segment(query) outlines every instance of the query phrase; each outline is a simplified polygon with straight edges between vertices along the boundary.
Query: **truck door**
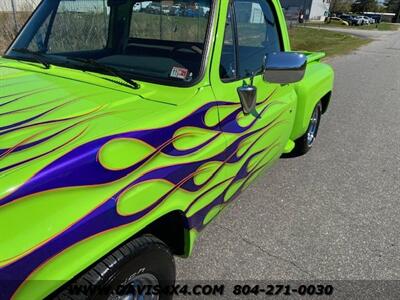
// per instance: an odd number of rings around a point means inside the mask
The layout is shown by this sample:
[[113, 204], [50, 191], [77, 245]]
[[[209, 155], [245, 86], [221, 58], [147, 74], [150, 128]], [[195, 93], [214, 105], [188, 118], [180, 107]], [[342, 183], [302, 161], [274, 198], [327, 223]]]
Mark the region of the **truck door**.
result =
[[[294, 120], [296, 105], [296, 95], [291, 85], [282, 85], [268, 83], [263, 80], [262, 67], [268, 54], [275, 52], [283, 51], [282, 40], [275, 8], [272, 3], [266, 0], [231, 0], [228, 9], [221, 9], [221, 14], [218, 26], [217, 39], [215, 47], [211, 72], [212, 86], [216, 99], [220, 101], [219, 110], [221, 129], [226, 138], [227, 145], [226, 152], [228, 165], [226, 169], [229, 174], [235, 174], [236, 188], [231, 191], [232, 196], [251, 181], [263, 168], [269, 165], [280, 156], [289, 139]], [[244, 113], [239, 95], [238, 88], [252, 84], [256, 89], [256, 105], [250, 114]]]

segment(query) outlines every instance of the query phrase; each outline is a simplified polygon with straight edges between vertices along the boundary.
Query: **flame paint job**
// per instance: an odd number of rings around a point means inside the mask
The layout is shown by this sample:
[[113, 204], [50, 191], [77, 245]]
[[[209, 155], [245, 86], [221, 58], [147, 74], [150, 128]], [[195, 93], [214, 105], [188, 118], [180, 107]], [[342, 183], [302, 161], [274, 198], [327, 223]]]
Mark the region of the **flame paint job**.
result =
[[[333, 75], [329, 67], [318, 62], [310, 64], [302, 84], [283, 87], [268, 85], [260, 90], [257, 106], [261, 119], [243, 115], [236, 93], [236, 87], [225, 85], [218, 78], [218, 66], [209, 59], [203, 80], [192, 88], [176, 88], [141, 82], [141, 90], [135, 91], [102, 79], [108, 76], [57, 67], [42, 71], [37, 65], [0, 59], [0, 282], [8, 282], [0, 287], [0, 298], [40, 298], [47, 295], [156, 219], [172, 211], [180, 211], [186, 218], [188, 256], [198, 233], [264, 169], [278, 159], [289, 139], [293, 139], [305, 132], [305, 120], [309, 119], [312, 109], [322, 96], [332, 89]], [[285, 50], [290, 50], [284, 19], [278, 3], [274, 1], [281, 24]], [[217, 36], [222, 37], [227, 10], [221, 9]], [[215, 40], [214, 53], [221, 53], [222, 38]], [[261, 75], [254, 83], [261, 84]]]
[[[64, 91], [57, 87], [65, 80], [52, 78], [51, 89], [47, 87], [45, 76], [7, 67], [2, 73], [1, 103], [0, 148], [0, 174], [2, 181], [0, 203], [0, 222], [4, 247], [0, 253], [0, 280], [12, 279], [3, 292], [9, 296], [36, 269], [60, 252], [88, 238], [137, 221], [161, 207], [164, 202], [180, 200], [183, 204], [182, 209], [188, 217], [187, 228], [199, 231], [233, 198], [237, 195], [250, 179], [273, 160], [286, 141], [276, 136], [269, 146], [264, 144], [255, 151], [257, 144], [277, 128], [287, 123], [286, 110], [262, 126], [255, 126], [258, 120], [254, 118], [248, 124], [240, 126], [237, 118], [241, 113], [241, 106], [223, 101], [212, 101], [199, 106], [176, 121], [164, 126], [148, 129], [126, 130], [122, 127], [114, 133], [96, 137], [98, 131], [111, 132], [112, 127], [106, 129], [101, 125], [127, 113], [115, 105], [114, 109], [107, 105], [110, 99], [107, 95], [94, 90], [83, 94], [73, 93], [60, 96]], [[210, 121], [210, 111], [220, 106], [230, 107], [230, 111], [221, 122]], [[21, 84], [16, 95], [9, 86], [14, 86], [25, 77], [35, 76], [35, 90], [30, 89]], [[271, 95], [258, 104], [259, 114], [264, 115], [273, 104]], [[238, 137], [231, 144], [227, 145], [223, 134], [230, 134]], [[26, 219], [14, 218], [20, 214], [25, 215]], [[130, 158], [118, 161], [119, 156]], [[45, 226], [45, 230], [38, 230], [38, 226]], [[36, 218], [43, 221], [32, 224]], [[5, 230], [7, 224], [12, 226]]]

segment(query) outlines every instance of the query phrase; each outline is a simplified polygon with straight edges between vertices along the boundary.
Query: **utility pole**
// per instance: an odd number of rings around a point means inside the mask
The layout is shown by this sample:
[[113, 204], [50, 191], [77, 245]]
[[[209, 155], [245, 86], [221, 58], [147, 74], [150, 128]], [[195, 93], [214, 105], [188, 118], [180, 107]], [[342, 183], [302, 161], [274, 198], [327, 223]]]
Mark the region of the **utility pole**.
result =
[[18, 32], [18, 25], [16, 15], [16, 7], [15, 0], [11, 0], [11, 4], [13, 12], [13, 16], [15, 29], [13, 30], [15, 30], [15, 34], [19, 33]]

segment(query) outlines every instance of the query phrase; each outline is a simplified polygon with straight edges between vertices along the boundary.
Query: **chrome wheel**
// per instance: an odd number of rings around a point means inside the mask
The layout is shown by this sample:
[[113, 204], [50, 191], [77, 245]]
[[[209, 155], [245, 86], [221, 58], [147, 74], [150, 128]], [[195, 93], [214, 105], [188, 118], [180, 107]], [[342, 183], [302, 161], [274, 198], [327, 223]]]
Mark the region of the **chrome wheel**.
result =
[[144, 273], [136, 276], [127, 283], [123, 285], [125, 293], [121, 295], [115, 294], [111, 295], [107, 300], [159, 300], [159, 295], [152, 293], [152, 287], [159, 286], [159, 282], [157, 278], [152, 274], [148, 273]]
[[307, 133], [307, 144], [310, 148], [314, 142], [316, 138], [317, 133], [319, 124], [321, 109], [320, 110], [320, 105], [317, 105], [314, 110], [312, 115]]
[[307, 153], [312, 147], [315, 142], [317, 136], [321, 118], [322, 116], [322, 105], [320, 101], [315, 107], [310, 117], [307, 129], [304, 134], [295, 140], [295, 147], [292, 152], [286, 155], [283, 155], [283, 157], [296, 157], [301, 156]]

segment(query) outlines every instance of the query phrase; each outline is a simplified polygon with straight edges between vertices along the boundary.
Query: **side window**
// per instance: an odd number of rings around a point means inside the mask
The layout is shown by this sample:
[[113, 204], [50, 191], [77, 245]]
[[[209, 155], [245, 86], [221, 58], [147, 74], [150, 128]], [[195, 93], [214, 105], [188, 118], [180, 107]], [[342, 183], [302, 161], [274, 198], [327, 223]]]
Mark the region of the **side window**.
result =
[[258, 72], [261, 68], [266, 54], [280, 51], [281, 47], [276, 20], [270, 5], [266, 0], [234, 0], [235, 17], [237, 26], [238, 44], [238, 64], [239, 68], [237, 72], [238, 78], [243, 78], [247, 77], [254, 72]]
[[224, 42], [222, 50], [220, 65], [220, 78], [225, 81], [236, 78], [236, 59], [234, 35], [234, 25], [232, 17], [232, 11], [230, 7], [225, 28]]

